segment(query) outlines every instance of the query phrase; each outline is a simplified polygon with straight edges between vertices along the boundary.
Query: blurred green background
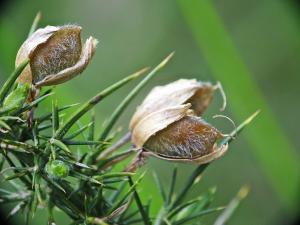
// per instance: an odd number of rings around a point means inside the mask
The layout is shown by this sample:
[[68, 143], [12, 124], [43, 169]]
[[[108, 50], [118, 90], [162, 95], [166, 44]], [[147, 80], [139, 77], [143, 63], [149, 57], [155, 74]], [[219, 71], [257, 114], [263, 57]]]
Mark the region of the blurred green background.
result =
[[[83, 38], [93, 35], [100, 40], [97, 52], [91, 64], [83, 74], [70, 82], [55, 88], [55, 97], [60, 105], [78, 102], [83, 102], [107, 86], [127, 75], [145, 66], [153, 66], [169, 53], [176, 50], [175, 56], [166, 68], [150, 82], [140, 95], [136, 98], [119, 121], [118, 125], [123, 127], [125, 133], [130, 118], [136, 107], [153, 85], [162, 84], [181, 78], [195, 78], [214, 82], [218, 80], [222, 82], [228, 98], [228, 107], [224, 114], [229, 115], [237, 124], [258, 109], [262, 110], [258, 118], [233, 142], [227, 155], [209, 166], [197, 187], [189, 195], [196, 195], [213, 186], [217, 186], [217, 193], [214, 205], [226, 205], [243, 184], [249, 184], [251, 188], [250, 195], [241, 205], [229, 224], [289, 224], [299, 212], [300, 191], [299, 186], [300, 162], [299, 120], [300, 110], [299, 100], [300, 42], [300, 4], [295, 1], [281, 0], [163, 0], [110, 0], [45, 0], [10, 0], [0, 9], [0, 83], [4, 80], [13, 69], [16, 52], [26, 37], [34, 17], [38, 10], [42, 12], [41, 26], [74, 23], [83, 26]], [[169, 184], [173, 164], [152, 158], [147, 165], [149, 175], [139, 188], [145, 200], [152, 196], [153, 205], [151, 211], [156, 212], [159, 208], [160, 202], [152, 174], [153, 169], [158, 172], [165, 185]], [[96, 107], [96, 115], [99, 126], [109, 115], [126, 94], [136, 84], [136, 80], [111, 96]], [[221, 113], [217, 110], [222, 102], [216, 93], [215, 102], [204, 117], [225, 132], [232, 130], [226, 121], [212, 119], [212, 115]], [[196, 165], [179, 165], [179, 176], [182, 183]], [[31, 224], [45, 224], [47, 214], [41, 209]], [[58, 224], [65, 224], [68, 219], [58, 212]], [[205, 222], [209, 225], [214, 218], [213, 214], [205, 218]], [[41, 110], [49, 110], [50, 104], [43, 104]], [[13, 218], [14, 223], [21, 223], [19, 218]], [[176, 187], [181, 188], [180, 181]]]

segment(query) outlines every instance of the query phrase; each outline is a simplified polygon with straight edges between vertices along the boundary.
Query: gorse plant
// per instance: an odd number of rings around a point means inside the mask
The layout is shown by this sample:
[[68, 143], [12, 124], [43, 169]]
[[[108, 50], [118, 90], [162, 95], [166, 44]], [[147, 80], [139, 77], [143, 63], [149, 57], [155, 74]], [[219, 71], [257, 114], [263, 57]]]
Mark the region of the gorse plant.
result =
[[[219, 211], [223, 211], [217, 219], [215, 224], [224, 224], [242, 199], [247, 195], [248, 187], [243, 187], [236, 197], [225, 207], [209, 208], [216, 189], [212, 189], [194, 199], [185, 200], [186, 196], [210, 162], [224, 154], [233, 138], [258, 114], [254, 114], [237, 127], [228, 135], [224, 135], [214, 127], [200, 118], [211, 101], [213, 92], [219, 88], [225, 97], [220, 85], [192, 80], [180, 80], [164, 86], [154, 88], [138, 108], [131, 121], [129, 132], [116, 142], [112, 130], [116, 122], [131, 101], [150, 79], [159, 73], [172, 57], [173, 53], [151, 70], [145, 68], [111, 85], [80, 106], [76, 105], [59, 106], [53, 102], [51, 112], [37, 116], [33, 113], [39, 110], [39, 104], [53, 94], [53, 88], [43, 91], [41, 87], [61, 84], [81, 73], [91, 61], [96, 49], [97, 40], [90, 36], [83, 46], [80, 37], [81, 27], [70, 25], [58, 27], [49, 26], [35, 31], [40, 16], [38, 15], [32, 27], [28, 38], [21, 47], [16, 58], [16, 69], [0, 89], [0, 107], [1, 179], [13, 187], [0, 190], [1, 205], [14, 202], [15, 206], [8, 215], [8, 218], [21, 211], [25, 216], [25, 224], [29, 223], [30, 215], [34, 215], [38, 206], [48, 210], [48, 224], [55, 224], [53, 210], [60, 209], [72, 219], [72, 224], [167, 224], [199, 224], [199, 218], [207, 214]], [[136, 172], [151, 155], [166, 160], [194, 163], [198, 165], [177, 194], [174, 190], [177, 177], [177, 168], [173, 171], [171, 180], [167, 193], [156, 174], [157, 185], [164, 203], [157, 215], [151, 215], [150, 210], [151, 204], [142, 202], [137, 187], [145, 176]], [[73, 126], [96, 105], [123, 86], [146, 72], [149, 72], [124, 99], [112, 113], [100, 134], [95, 134], [95, 116], [92, 115], [90, 123], [81, 125], [76, 130]], [[132, 162], [122, 170], [115, 166], [134, 155]], [[126, 151], [120, 151], [121, 147], [130, 141], [134, 147]], [[64, 111], [76, 107], [75, 112], [65, 119]], [[84, 140], [78, 136], [84, 135]], [[74, 155], [74, 146], [77, 151]]]

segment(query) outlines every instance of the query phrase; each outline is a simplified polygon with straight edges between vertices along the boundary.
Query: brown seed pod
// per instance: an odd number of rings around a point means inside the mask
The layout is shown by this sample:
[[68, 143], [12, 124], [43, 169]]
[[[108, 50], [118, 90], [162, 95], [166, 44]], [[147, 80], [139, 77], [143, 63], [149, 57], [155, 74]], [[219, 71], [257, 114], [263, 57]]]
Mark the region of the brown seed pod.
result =
[[132, 134], [131, 138], [132, 142], [137, 148], [144, 149], [148, 154], [168, 160], [188, 162], [192, 161], [200, 164], [208, 162], [223, 155], [227, 149], [227, 144], [218, 148], [216, 142], [225, 136], [211, 125], [206, 122], [198, 116], [203, 114], [212, 99], [212, 92], [216, 89], [215, 86], [209, 83], [199, 82], [195, 80], [186, 80], [182, 79], [166, 85], [154, 88], [145, 99], [141, 105], [137, 109], [131, 121], [130, 126]]
[[30, 58], [30, 62], [21, 74], [18, 80], [21, 83], [31, 83], [36, 87], [46, 86], [59, 84], [68, 81], [82, 72], [86, 67], [90, 61], [96, 49], [96, 46], [98, 42], [95, 38], [91, 37], [88, 38], [83, 46], [82, 45], [80, 36], [81, 30], [81, 26], [71, 25], [60, 26], [60, 27], [49, 26], [37, 30], [25, 41], [18, 51], [16, 59], [16, 66], [23, 62], [26, 58]]
[[[158, 86], [152, 89], [143, 102], [137, 109], [131, 120], [130, 127], [132, 130], [139, 120], [154, 111], [157, 111], [161, 109], [180, 105], [186, 103], [191, 103], [191, 109], [193, 109], [195, 114], [199, 116], [203, 114], [212, 100], [212, 94], [214, 90], [218, 89], [222, 90], [221, 86], [218, 82], [215, 86], [208, 82], [200, 82], [195, 79], [181, 79], [163, 86]], [[226, 101], [224, 97], [224, 104], [226, 104]], [[225, 106], [221, 107], [224, 108]], [[220, 92], [223, 93], [223, 91]]]
[[217, 150], [217, 146], [216, 142], [224, 137], [222, 133], [212, 126], [203, 120], [198, 117], [192, 116], [186, 116], [178, 121], [170, 125], [165, 129], [158, 132], [147, 140], [143, 146], [143, 149], [156, 155], [157, 157], [169, 160], [186, 162], [191, 161], [199, 163], [206, 163], [224, 154], [227, 149], [227, 145]]

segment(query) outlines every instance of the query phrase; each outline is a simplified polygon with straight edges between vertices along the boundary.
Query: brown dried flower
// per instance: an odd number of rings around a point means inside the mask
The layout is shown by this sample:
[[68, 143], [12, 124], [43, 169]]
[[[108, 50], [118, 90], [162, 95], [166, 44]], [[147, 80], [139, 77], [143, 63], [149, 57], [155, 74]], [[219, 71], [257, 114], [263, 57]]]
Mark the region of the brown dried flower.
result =
[[36, 31], [25, 41], [18, 51], [16, 59], [16, 66], [23, 62], [26, 58], [30, 58], [30, 63], [23, 71], [18, 79], [19, 83], [28, 83], [32, 84], [36, 87], [46, 86], [59, 84], [68, 81], [82, 72], [89, 63], [96, 49], [96, 46], [98, 42], [95, 38], [91, 37], [88, 38], [83, 46], [82, 46], [80, 34], [81, 32], [81, 27], [74, 25], [67, 25], [63, 26], [47, 26]]
[[164, 86], [155, 87], [148, 95], [143, 102], [137, 109], [130, 123], [130, 127], [132, 134], [131, 138], [132, 142], [137, 148], [141, 148], [150, 154], [163, 159], [177, 161], [196, 162], [200, 164], [209, 162], [223, 155], [227, 149], [227, 144], [218, 148], [216, 142], [225, 136], [214, 127], [199, 117], [205, 111], [212, 99], [212, 94], [215, 89], [221, 87], [218, 85], [213, 85], [207, 82], [198, 82], [194, 80], [181, 79]]

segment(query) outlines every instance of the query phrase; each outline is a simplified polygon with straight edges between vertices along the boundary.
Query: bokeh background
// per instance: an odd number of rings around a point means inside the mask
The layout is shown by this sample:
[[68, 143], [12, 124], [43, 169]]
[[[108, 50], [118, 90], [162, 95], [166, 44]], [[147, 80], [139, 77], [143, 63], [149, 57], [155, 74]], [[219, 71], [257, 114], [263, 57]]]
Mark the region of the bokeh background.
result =
[[[118, 123], [126, 131], [130, 117], [138, 104], [154, 85], [163, 84], [181, 78], [195, 78], [199, 80], [222, 81], [228, 100], [228, 106], [224, 114], [230, 116], [237, 124], [258, 109], [262, 109], [259, 117], [233, 142], [227, 155], [209, 166], [200, 182], [189, 195], [194, 196], [213, 186], [218, 187], [214, 205], [226, 205], [242, 185], [249, 184], [252, 191], [235, 213], [230, 224], [295, 224], [300, 205], [299, 185], [300, 163], [299, 119], [300, 111], [299, 99], [300, 67], [300, 5], [298, 1], [286, 0], [164, 0], [84, 0], [9, 0], [0, 4], [0, 84], [14, 68], [14, 61], [17, 50], [26, 37], [34, 17], [38, 10], [42, 12], [41, 26], [74, 23], [83, 26], [83, 38], [93, 35], [100, 40], [97, 52], [91, 64], [83, 74], [70, 82], [55, 88], [55, 97], [60, 105], [78, 102], [83, 102], [107, 86], [127, 75], [145, 66], [153, 66], [172, 51], [176, 51], [176, 55], [165, 69], [149, 83], [143, 91], [132, 103]], [[152, 212], [156, 212], [161, 204], [151, 171], [157, 171], [165, 184], [169, 183], [173, 164], [152, 158], [147, 165], [148, 175], [141, 185], [140, 190], [145, 200], [152, 196]], [[101, 124], [136, 83], [135, 81], [115, 93], [96, 107], [96, 118], [101, 130]], [[221, 104], [221, 97], [216, 93], [215, 100], [204, 118], [225, 132], [233, 128], [221, 119], [212, 119], [213, 114], [219, 114], [218, 108]], [[195, 166], [178, 164], [180, 181], [175, 187], [179, 189], [187, 176]], [[41, 209], [32, 220], [32, 224], [46, 224], [47, 213]], [[58, 224], [67, 224], [68, 218], [57, 211]], [[204, 217], [204, 224], [211, 224], [216, 215]], [[14, 224], [22, 224], [21, 218], [15, 217], [10, 221]], [[48, 103], [41, 105], [41, 111], [49, 109]], [[9, 207], [3, 206], [2, 210], [6, 211]]]

